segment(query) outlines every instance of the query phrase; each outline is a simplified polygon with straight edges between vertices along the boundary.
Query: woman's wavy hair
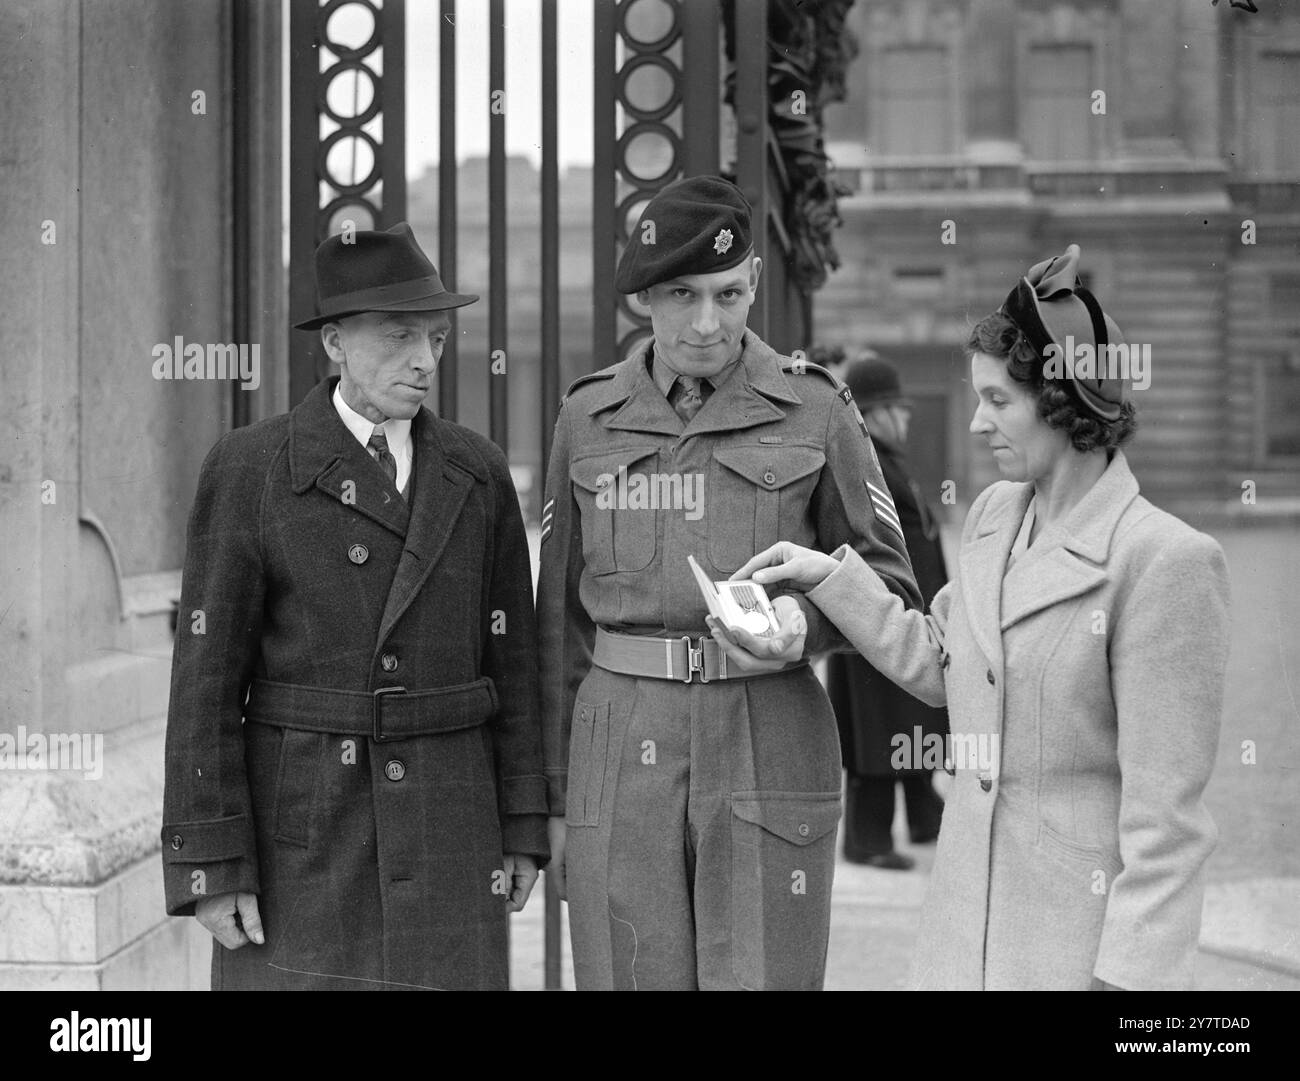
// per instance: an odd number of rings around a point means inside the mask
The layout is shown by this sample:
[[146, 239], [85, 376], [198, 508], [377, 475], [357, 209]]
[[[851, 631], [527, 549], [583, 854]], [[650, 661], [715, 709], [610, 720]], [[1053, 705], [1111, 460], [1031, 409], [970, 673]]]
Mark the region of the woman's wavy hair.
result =
[[1075, 451], [1086, 452], [1101, 448], [1109, 451], [1128, 443], [1137, 429], [1136, 409], [1130, 400], [1123, 403], [1120, 417], [1112, 422], [1098, 417], [1081, 404], [1064, 379], [1044, 379], [1043, 360], [1015, 323], [1001, 312], [995, 312], [980, 320], [972, 329], [966, 344], [967, 356], [982, 353], [1005, 362], [1011, 379], [1037, 397], [1037, 414], [1050, 428], [1065, 430]]

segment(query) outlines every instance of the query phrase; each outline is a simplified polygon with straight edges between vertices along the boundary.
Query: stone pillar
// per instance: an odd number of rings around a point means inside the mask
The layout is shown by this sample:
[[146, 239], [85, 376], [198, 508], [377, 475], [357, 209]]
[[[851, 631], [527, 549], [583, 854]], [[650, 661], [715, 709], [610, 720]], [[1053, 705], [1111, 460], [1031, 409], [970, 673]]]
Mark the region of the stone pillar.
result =
[[152, 348], [158, 342], [228, 343], [231, 339], [230, 14], [222, 0], [161, 4], [148, 0], [13, 0], [0, 6], [1, 220], [9, 246], [0, 273], [8, 314], [0, 329], [0, 672], [0, 966], [0, 989], [186, 988], [207, 986], [208, 940], [193, 921], [165, 917], [158, 852], [173, 601], [178, 594], [185, 525], [200, 461], [229, 423], [232, 381], [162, 382], [154, 378]]

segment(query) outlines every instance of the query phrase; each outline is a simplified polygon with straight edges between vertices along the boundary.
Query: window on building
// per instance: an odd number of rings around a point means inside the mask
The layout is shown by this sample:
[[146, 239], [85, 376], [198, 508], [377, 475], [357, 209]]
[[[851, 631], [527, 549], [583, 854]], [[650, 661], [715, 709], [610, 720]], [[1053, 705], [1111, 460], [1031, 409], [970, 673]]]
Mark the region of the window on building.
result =
[[911, 300], [936, 300], [943, 296], [944, 290], [944, 271], [942, 267], [914, 267], [898, 266], [893, 269], [895, 292], [899, 297]]
[[1260, 413], [1259, 448], [1262, 464], [1292, 464], [1300, 459], [1300, 351], [1292, 351], [1261, 355], [1258, 376], [1259, 393], [1257, 400]]
[[880, 153], [895, 156], [943, 155], [953, 152], [954, 117], [950, 83], [952, 67], [943, 48], [931, 46], [902, 46], [887, 48], [883, 57], [878, 118], [875, 128], [876, 148]]
[[1039, 45], [1030, 47], [1025, 93], [1020, 98], [1024, 141], [1027, 155], [1032, 159], [1044, 161], [1085, 161], [1097, 158], [1100, 118], [1092, 114], [1092, 94], [1096, 87], [1092, 47], [1085, 45]]
[[1300, 53], [1266, 52], [1259, 55], [1254, 94], [1247, 110], [1247, 159], [1251, 168], [1259, 175], [1295, 177], [1300, 171], [1300, 140], [1296, 137], [1300, 129]]

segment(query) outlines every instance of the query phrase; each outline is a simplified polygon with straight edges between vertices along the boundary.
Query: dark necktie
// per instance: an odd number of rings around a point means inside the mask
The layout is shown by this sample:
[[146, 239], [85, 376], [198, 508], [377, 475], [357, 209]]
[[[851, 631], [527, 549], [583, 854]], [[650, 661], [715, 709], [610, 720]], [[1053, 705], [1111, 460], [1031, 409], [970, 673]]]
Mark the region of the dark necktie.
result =
[[697, 377], [679, 375], [672, 389], [671, 405], [685, 424], [689, 424], [698, 412], [704, 403], [701, 380]]
[[381, 426], [376, 426], [373, 430], [367, 447], [373, 454], [376, 460], [395, 487], [396, 485], [397, 465], [394, 457], [389, 450], [385, 434]]

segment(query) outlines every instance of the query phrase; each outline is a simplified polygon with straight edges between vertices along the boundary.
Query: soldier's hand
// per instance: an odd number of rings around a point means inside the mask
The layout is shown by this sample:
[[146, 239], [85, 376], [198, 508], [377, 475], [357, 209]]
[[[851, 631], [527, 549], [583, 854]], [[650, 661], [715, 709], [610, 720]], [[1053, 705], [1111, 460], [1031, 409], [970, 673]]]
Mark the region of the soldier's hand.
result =
[[763, 585], [778, 584], [806, 590], [817, 586], [841, 564], [834, 557], [790, 542], [781, 541], [756, 555], [730, 576], [730, 580], [751, 579]]
[[728, 658], [728, 663], [745, 672], [775, 672], [803, 657], [807, 628], [806, 618], [797, 600], [788, 596], [780, 596], [772, 603], [781, 628], [772, 636], [758, 637], [740, 627], [728, 629], [712, 616], [705, 617], [713, 636]]
[[523, 910], [539, 875], [536, 858], [526, 854], [504, 854], [504, 869], [510, 885], [510, 892], [507, 905], [508, 912], [517, 912]]
[[548, 835], [551, 857], [545, 871], [554, 883], [559, 900], [567, 900], [565, 856], [566, 828], [564, 816], [553, 816], [548, 818]]
[[256, 895], [249, 892], [228, 892], [200, 900], [196, 905], [195, 914], [199, 923], [206, 929], [226, 948], [235, 950], [251, 942], [258, 945], [264, 944], [265, 939]]

